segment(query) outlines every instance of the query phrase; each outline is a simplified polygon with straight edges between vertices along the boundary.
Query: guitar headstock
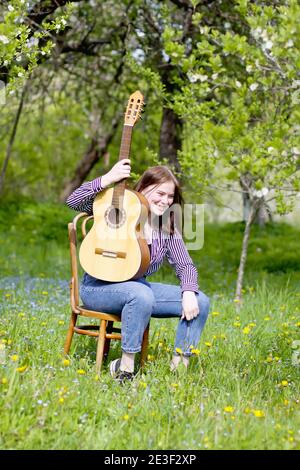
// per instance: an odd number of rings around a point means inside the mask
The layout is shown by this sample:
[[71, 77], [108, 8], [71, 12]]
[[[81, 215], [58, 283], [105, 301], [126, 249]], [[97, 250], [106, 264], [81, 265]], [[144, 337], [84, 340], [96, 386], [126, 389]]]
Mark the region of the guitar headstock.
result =
[[142, 108], [144, 104], [144, 98], [140, 91], [137, 90], [137, 91], [130, 95], [127, 106], [125, 114], [124, 124], [133, 127], [138, 120], [141, 116]]

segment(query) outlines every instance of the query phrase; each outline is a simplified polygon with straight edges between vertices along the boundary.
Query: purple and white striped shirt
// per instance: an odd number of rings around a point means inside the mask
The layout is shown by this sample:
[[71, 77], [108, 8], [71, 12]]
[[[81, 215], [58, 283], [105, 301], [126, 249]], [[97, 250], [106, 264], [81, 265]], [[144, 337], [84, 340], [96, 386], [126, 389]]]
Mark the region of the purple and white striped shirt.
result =
[[[165, 257], [175, 270], [177, 277], [179, 278], [182, 291], [190, 291], [199, 292], [198, 283], [198, 273], [186, 248], [183, 239], [177, 230], [173, 235], [169, 235], [162, 231], [153, 230], [152, 234], [151, 255], [150, 265], [144, 276], [148, 276], [156, 272], [161, 266]], [[67, 198], [66, 203], [70, 208], [80, 212], [86, 212], [91, 215], [93, 212], [93, 203], [96, 196], [99, 192], [103, 190], [101, 186], [101, 176], [91, 181], [84, 183], [78, 188]]]

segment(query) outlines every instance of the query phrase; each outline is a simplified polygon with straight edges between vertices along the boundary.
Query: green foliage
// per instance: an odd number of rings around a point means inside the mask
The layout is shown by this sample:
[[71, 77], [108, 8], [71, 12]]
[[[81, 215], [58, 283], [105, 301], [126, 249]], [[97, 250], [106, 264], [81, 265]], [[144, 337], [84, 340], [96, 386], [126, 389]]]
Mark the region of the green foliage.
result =
[[28, 24], [25, 20], [28, 13], [28, 3], [22, 0], [12, 0], [7, 5], [1, 6], [0, 14], [3, 19], [0, 25], [0, 61], [9, 71], [9, 78], [7, 88], [7, 93], [14, 93], [16, 89], [21, 88], [26, 80], [37, 66], [39, 61], [44, 56], [46, 57], [50, 55], [54, 44], [51, 38], [51, 31], [63, 31], [67, 25], [67, 21], [72, 10], [72, 5], [67, 5], [62, 13], [51, 21], [44, 21], [36, 31], [32, 32]]

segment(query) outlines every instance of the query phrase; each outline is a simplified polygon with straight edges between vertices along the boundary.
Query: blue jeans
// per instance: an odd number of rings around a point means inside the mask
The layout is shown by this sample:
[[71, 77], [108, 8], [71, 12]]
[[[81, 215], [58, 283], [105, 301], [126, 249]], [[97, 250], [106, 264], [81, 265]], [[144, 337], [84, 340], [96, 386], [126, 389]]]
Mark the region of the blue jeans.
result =
[[[149, 322], [151, 317], [161, 318], [176, 317], [182, 317], [182, 292], [179, 286], [148, 282], [144, 277], [137, 280], [114, 283], [98, 280], [85, 273], [80, 289], [80, 296], [84, 305], [88, 309], [121, 315], [122, 323], [122, 351], [129, 353], [135, 353], [140, 351], [144, 332]], [[196, 348], [206, 321], [209, 310], [209, 298], [204, 294], [200, 292], [196, 295], [200, 312], [197, 317], [189, 321], [180, 319], [178, 324], [174, 349], [176, 355], [176, 348], [180, 348], [184, 355], [190, 356], [192, 347]]]

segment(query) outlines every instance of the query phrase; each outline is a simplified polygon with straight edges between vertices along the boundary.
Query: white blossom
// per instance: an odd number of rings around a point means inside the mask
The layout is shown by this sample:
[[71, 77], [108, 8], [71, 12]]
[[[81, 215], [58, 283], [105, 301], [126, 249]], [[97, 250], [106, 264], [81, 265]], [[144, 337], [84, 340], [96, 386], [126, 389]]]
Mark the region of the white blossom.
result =
[[300, 151], [299, 148], [295, 147], [294, 148], [293, 146], [292, 151], [295, 155], [300, 155]]
[[10, 11], [14, 11], [14, 7], [12, 5], [8, 5], [8, 10]]
[[242, 85], [237, 79], [235, 83], [238, 88], [240, 88]]
[[202, 82], [206, 81], [208, 77], [207, 75], [197, 74], [188, 74], [189, 81], [192, 83], [194, 83], [199, 80]]
[[252, 65], [247, 65], [246, 70], [248, 73], [252, 71]]
[[257, 89], [258, 85], [257, 83], [252, 83], [250, 86], [250, 90], [253, 91], [255, 91]]
[[289, 48], [294, 46], [294, 43], [292, 39], [290, 39], [290, 41], [289, 39], [285, 45], [285, 47]]
[[0, 35], [0, 41], [5, 44], [8, 44], [10, 42], [8, 38], [6, 38], [8, 37], [4, 35]]
[[274, 151], [274, 147], [270, 146], [269, 146], [267, 150], [268, 150], [268, 153], [272, 153]]
[[267, 40], [262, 46], [263, 50], [267, 49], [270, 50], [271, 50], [273, 46], [273, 42], [271, 40]]
[[214, 73], [212, 76], [213, 81], [214, 80], [218, 78], [218, 73]]

